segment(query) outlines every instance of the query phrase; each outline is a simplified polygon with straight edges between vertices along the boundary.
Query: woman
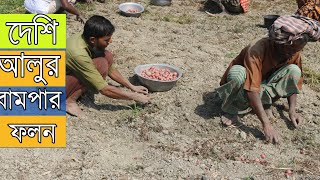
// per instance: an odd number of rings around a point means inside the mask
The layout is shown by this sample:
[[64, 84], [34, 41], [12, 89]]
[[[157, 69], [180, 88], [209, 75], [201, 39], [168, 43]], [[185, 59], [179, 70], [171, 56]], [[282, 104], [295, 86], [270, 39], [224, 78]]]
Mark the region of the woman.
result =
[[77, 16], [77, 20], [81, 22], [82, 23], [84, 23], [79, 10], [72, 5], [77, 1], [75, 0], [25, 0], [24, 3], [24, 5], [27, 11], [34, 14], [52, 14], [57, 12], [61, 9], [65, 10], [68, 12], [73, 14]]
[[257, 115], [262, 124], [264, 134], [267, 141], [278, 143], [281, 137], [271, 124], [271, 120], [275, 118], [270, 108], [274, 102], [280, 98], [287, 98], [289, 106], [289, 117], [295, 127], [299, 126], [302, 122], [302, 117], [296, 112], [297, 96], [301, 91], [303, 82], [302, 69], [301, 51], [308, 42], [314, 42], [320, 39], [320, 24], [315, 20], [301, 16], [281, 16], [274, 22], [269, 31], [268, 37], [265, 37], [245, 47], [235, 59], [230, 63], [221, 80], [220, 85], [216, 90], [222, 102], [221, 108], [225, 114], [221, 118], [223, 125], [230, 125], [238, 120], [238, 115], [248, 113], [251, 109]]

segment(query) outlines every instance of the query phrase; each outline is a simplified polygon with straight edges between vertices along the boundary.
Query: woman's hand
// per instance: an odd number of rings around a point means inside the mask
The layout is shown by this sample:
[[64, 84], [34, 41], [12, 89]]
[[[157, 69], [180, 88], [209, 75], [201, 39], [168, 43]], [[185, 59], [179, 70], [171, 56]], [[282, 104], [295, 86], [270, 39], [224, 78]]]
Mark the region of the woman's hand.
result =
[[300, 125], [302, 124], [303, 120], [303, 119], [299, 114], [294, 111], [290, 111], [289, 114], [290, 119], [292, 122], [295, 128], [296, 128]]
[[263, 129], [265, 137], [267, 142], [272, 143], [278, 144], [280, 141], [280, 136], [277, 131], [273, 128], [271, 124], [265, 124], [264, 126], [263, 124]]

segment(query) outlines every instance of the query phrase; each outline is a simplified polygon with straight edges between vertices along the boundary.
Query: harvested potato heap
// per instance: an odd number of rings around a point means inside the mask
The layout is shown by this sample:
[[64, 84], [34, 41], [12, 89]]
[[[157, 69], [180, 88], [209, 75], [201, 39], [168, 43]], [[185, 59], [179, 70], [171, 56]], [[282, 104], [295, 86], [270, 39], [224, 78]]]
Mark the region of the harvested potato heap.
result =
[[155, 80], [168, 81], [172, 81], [176, 79], [178, 74], [177, 72], [171, 72], [170, 69], [167, 68], [159, 69], [155, 67], [151, 67], [148, 69], [144, 70], [141, 72], [141, 76], [145, 78]]
[[130, 13], [138, 13], [139, 11], [140, 10], [133, 9], [129, 9], [125, 12]]

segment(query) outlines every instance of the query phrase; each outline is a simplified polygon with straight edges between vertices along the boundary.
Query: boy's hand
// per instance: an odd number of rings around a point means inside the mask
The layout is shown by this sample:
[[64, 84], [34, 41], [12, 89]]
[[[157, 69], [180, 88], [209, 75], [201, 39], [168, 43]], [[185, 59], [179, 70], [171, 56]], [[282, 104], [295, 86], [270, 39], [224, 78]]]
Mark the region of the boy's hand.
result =
[[147, 96], [142, 94], [136, 93], [135, 92], [132, 98], [134, 101], [141, 102], [139, 103], [146, 104], [151, 103], [151, 101], [150, 97]]
[[148, 94], [148, 89], [146, 87], [142, 86], [134, 86], [130, 89], [135, 92], [144, 94]]

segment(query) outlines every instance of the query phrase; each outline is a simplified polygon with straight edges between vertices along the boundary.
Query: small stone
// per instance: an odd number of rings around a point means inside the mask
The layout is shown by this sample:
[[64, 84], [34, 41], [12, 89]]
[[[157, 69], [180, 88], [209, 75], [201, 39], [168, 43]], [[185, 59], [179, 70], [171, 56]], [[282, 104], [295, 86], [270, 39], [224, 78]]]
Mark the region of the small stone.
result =
[[208, 179], [204, 174], [201, 178], [201, 180], [207, 180]]
[[309, 115], [307, 115], [306, 119], [309, 120], [313, 120], [314, 118], [315, 117], [311, 114]]
[[241, 133], [240, 132], [237, 128], [235, 131], [236, 136], [237, 135]]
[[144, 171], [148, 173], [152, 172], [153, 170], [154, 169], [150, 166], [145, 168], [144, 167]]
[[166, 130], [161, 131], [164, 133], [162, 134], [168, 135], [170, 133], [168, 132], [170, 131]]
[[245, 132], [241, 131], [240, 133], [240, 137], [245, 140], [246, 140], [247, 134]]
[[205, 169], [206, 167], [206, 165], [205, 164], [201, 164], [200, 167], [201, 169]]

